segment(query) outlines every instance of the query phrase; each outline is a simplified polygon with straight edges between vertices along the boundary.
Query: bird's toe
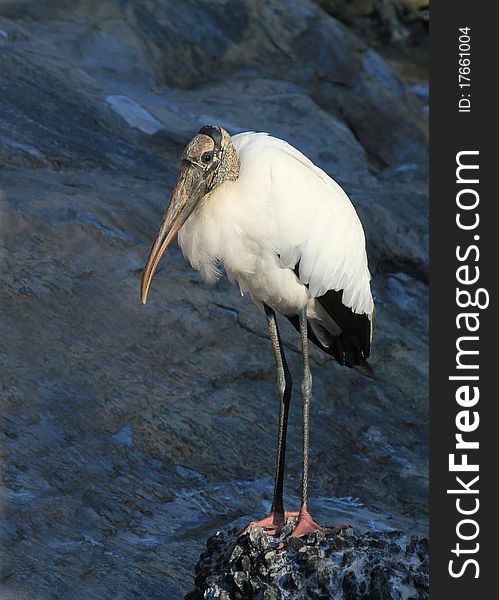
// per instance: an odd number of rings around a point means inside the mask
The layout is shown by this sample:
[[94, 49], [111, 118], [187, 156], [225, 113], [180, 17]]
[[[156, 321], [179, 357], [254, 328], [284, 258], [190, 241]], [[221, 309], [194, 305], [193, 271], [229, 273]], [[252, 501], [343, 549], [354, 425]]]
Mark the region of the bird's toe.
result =
[[348, 529], [351, 525], [343, 524], [334, 528], [328, 528], [318, 525], [312, 517], [306, 508], [302, 507], [298, 515], [298, 519], [294, 528], [291, 533], [291, 537], [301, 537], [309, 534], [318, 531], [327, 536], [331, 536], [339, 534], [342, 530]]

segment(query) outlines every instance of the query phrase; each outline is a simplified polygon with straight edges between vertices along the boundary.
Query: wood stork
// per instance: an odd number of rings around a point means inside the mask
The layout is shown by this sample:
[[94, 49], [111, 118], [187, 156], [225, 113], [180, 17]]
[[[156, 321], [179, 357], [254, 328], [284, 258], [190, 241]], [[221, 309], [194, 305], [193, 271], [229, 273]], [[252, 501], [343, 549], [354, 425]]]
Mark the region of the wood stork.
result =
[[[258, 523], [277, 534], [288, 516], [299, 516], [292, 535], [300, 536], [315, 530], [332, 533], [316, 524], [308, 510], [309, 416], [312, 386], [312, 378], [309, 364], [308, 339], [343, 365], [355, 368], [367, 376], [373, 375], [368, 362], [373, 331], [375, 309], [372, 296], [363, 229], [354, 207], [341, 187], [300, 152], [286, 142], [264, 133], [246, 132], [231, 137], [221, 126], [204, 126], [183, 151], [180, 174], [144, 270], [141, 285], [141, 301], [146, 303], [153, 276], [161, 259], [177, 234], [182, 252], [194, 269], [199, 270], [209, 284], [220, 278], [222, 266], [230, 281], [238, 284], [242, 294], [248, 293], [256, 305], [266, 316], [277, 369], [277, 394], [280, 408], [276, 465], [273, 501], [270, 515]], [[283, 485], [287, 427], [292, 381], [283, 350], [276, 318], [276, 310], [286, 316], [300, 333], [303, 365], [302, 395], [303, 405], [303, 458], [301, 507], [299, 513], [285, 513], [283, 503]]]

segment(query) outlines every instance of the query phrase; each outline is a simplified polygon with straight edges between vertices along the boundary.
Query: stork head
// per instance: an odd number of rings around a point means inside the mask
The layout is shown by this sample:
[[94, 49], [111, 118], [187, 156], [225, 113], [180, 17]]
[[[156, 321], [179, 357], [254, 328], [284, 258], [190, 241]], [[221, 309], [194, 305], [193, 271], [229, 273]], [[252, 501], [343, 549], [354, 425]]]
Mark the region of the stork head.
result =
[[224, 181], [237, 179], [239, 172], [239, 157], [229, 134], [221, 127], [210, 125], [202, 128], [186, 147], [183, 153], [180, 173], [158, 233], [152, 247], [143, 273], [141, 285], [141, 302], [146, 304], [150, 287], [154, 274], [164, 254], [175, 238], [178, 232], [187, 219], [205, 197]]

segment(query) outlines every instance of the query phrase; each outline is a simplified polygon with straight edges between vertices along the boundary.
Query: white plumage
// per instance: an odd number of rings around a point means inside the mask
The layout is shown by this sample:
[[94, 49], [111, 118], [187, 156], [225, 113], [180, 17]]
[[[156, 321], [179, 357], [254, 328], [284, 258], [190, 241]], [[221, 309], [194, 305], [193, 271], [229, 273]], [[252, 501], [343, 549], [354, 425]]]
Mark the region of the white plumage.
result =
[[[256, 305], [263, 309], [263, 303], [288, 316], [295, 315], [306, 304], [308, 318], [315, 332], [320, 332], [320, 328], [313, 327], [315, 321], [327, 323], [329, 331], [336, 326], [330, 317], [314, 299], [330, 290], [343, 290], [342, 303], [356, 313], [372, 317], [373, 307], [363, 228], [351, 202], [339, 185], [301, 153], [286, 142], [264, 133], [247, 132], [231, 137], [240, 159], [239, 177], [234, 181], [225, 181], [205, 197], [179, 230], [179, 244], [186, 258], [194, 268], [202, 273], [207, 282], [213, 283], [220, 275], [222, 264], [229, 279], [238, 283], [242, 293], [249, 293]], [[298, 277], [293, 270], [299, 264]]]

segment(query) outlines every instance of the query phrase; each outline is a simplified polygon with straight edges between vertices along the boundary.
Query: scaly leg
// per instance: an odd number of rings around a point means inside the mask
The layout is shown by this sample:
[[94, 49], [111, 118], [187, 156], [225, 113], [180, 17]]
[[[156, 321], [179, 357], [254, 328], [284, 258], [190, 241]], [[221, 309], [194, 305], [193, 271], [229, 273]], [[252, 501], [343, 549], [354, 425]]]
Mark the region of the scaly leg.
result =
[[301, 506], [296, 525], [292, 533], [292, 537], [300, 537], [317, 530], [327, 535], [334, 535], [348, 526], [344, 525], [334, 529], [329, 529], [321, 527], [313, 520], [308, 510], [308, 478], [309, 456], [309, 430], [310, 408], [312, 393], [312, 377], [309, 362], [308, 337], [308, 330], [306, 306], [300, 310], [299, 316], [301, 343], [303, 367], [303, 377], [301, 389], [303, 404], [303, 460], [302, 483], [302, 491]]
[[[269, 529], [269, 533], [278, 533], [288, 517], [296, 517], [298, 513], [285, 512], [283, 502], [283, 487], [285, 464], [286, 443], [289, 409], [292, 385], [292, 381], [284, 353], [277, 323], [275, 311], [266, 305], [264, 305], [268, 325], [269, 333], [273, 348], [276, 365], [277, 378], [276, 385], [276, 391], [279, 403], [279, 415], [278, 438], [273, 499], [270, 515], [256, 523], [260, 526]], [[246, 533], [249, 527], [241, 533]]]

